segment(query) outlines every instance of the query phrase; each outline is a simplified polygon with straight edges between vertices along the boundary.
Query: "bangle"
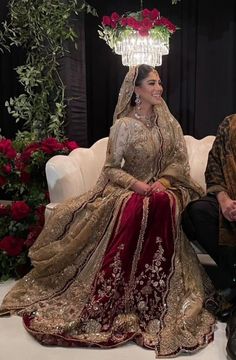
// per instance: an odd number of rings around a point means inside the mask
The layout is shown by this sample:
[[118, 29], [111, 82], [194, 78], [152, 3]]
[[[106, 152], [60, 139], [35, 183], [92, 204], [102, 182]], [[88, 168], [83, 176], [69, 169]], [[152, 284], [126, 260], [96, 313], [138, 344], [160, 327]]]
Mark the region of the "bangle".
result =
[[171, 187], [171, 185], [170, 181], [164, 178], [161, 178], [157, 180], [166, 188], [166, 189]]

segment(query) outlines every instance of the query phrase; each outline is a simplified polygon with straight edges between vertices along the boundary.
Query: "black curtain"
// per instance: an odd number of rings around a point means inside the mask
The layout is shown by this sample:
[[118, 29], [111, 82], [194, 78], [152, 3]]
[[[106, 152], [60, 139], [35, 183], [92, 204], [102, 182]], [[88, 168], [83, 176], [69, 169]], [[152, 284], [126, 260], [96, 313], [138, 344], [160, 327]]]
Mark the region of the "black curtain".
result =
[[74, 29], [78, 36], [76, 40], [76, 46], [71, 41], [67, 41], [65, 45], [66, 53], [64, 57], [60, 62], [60, 70], [59, 68], [60, 75], [65, 86], [66, 108], [65, 133], [69, 139], [77, 141], [82, 146], [87, 148], [88, 144], [87, 113], [86, 77], [85, 41], [84, 26], [84, 14], [80, 14], [77, 16], [73, 16], [71, 20]]
[[[11, 52], [5, 51], [2, 54], [0, 51], [0, 124], [1, 134], [8, 138], [14, 138], [17, 130], [21, 129], [23, 124], [21, 123], [16, 124], [15, 119], [10, 116], [4, 103], [11, 98], [10, 97], [18, 96], [22, 92], [22, 88], [17, 79], [15, 68], [20, 65], [24, 64], [25, 58], [25, 54], [23, 50], [19, 48], [12, 47]], [[0, 5], [0, 24], [7, 18], [8, 10], [7, 3], [8, 5], [8, 0], [1, 0]]]
[[[144, 0], [144, 7], [151, 8], [157, 7], [163, 16], [170, 18], [180, 29], [172, 36], [170, 44], [170, 54], [163, 57], [163, 64], [158, 69], [164, 85], [164, 97], [172, 113], [179, 121], [185, 133], [200, 138], [210, 134], [215, 134], [219, 122], [227, 115], [236, 112], [235, 83], [236, 72], [235, 68], [236, 56], [234, 35], [236, 30], [236, 5], [235, 0], [229, 0], [222, 2], [199, 0], [182, 0], [176, 5], [171, 5], [171, 0]], [[83, 15], [78, 21], [77, 28], [79, 37], [78, 42], [80, 48], [78, 52], [70, 48], [72, 53], [63, 60], [62, 67], [62, 76], [66, 83], [67, 95], [71, 99], [68, 104], [66, 126], [67, 133], [70, 138], [77, 139], [82, 146], [91, 144], [100, 138], [108, 135], [120, 86], [128, 68], [121, 65], [121, 57], [113, 53], [103, 40], [99, 39], [97, 30], [103, 15], [110, 15], [114, 10], [120, 13], [133, 10], [138, 12], [140, 4], [138, 0], [128, 0], [124, 2], [118, 2], [114, 0], [89, 0], [90, 4], [96, 8], [99, 14], [99, 19], [90, 15], [85, 15], [85, 23], [83, 29]], [[17, 95], [20, 90], [13, 68], [22, 63], [25, 56], [18, 48], [10, 54], [1, 55], [0, 64], [1, 87], [0, 96], [0, 127], [4, 136], [13, 137], [17, 128], [13, 119], [7, 113], [3, 103], [11, 96]], [[1, 18], [5, 18], [7, 0], [1, 0], [0, 9]]]

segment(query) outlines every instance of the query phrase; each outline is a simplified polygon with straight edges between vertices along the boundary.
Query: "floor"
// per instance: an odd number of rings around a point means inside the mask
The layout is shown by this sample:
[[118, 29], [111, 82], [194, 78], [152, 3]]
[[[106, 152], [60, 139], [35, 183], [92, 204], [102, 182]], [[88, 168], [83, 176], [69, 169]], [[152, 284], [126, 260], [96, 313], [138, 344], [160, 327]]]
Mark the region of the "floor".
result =
[[[75, 348], [45, 347], [36, 342], [24, 329], [21, 322], [21, 318], [14, 316], [0, 318], [0, 360], [65, 360], [122, 360], [134, 359], [137, 360], [155, 360], [155, 355], [153, 351], [143, 349], [134, 344], [127, 344], [118, 348], [109, 350], [82, 348]], [[225, 349], [226, 344], [225, 329], [225, 325], [221, 323], [218, 323], [214, 342], [209, 345], [205, 348], [192, 355], [189, 355], [189, 359], [194, 360], [223, 360], [227, 359]], [[14, 283], [13, 279], [0, 284], [0, 301], [11, 287], [12, 287]], [[187, 355], [178, 356], [178, 360], [187, 360]]]

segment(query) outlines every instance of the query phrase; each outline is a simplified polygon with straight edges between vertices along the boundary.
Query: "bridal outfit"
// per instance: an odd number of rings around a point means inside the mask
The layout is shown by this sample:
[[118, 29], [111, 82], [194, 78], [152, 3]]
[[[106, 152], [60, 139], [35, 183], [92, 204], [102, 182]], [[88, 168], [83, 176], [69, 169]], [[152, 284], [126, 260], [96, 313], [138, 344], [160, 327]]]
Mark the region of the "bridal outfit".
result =
[[[213, 339], [214, 317], [204, 307], [211, 294], [211, 285], [204, 273], [191, 246], [184, 236], [180, 224], [180, 215], [184, 208], [190, 201], [199, 197], [203, 191], [190, 179], [185, 141], [180, 126], [171, 114], [163, 100], [155, 108], [155, 118], [151, 125], [128, 116], [131, 110], [130, 100], [133, 93], [138, 67], [134, 67], [128, 72], [121, 88], [109, 139], [105, 164], [95, 187], [86, 194], [69, 200], [58, 206], [29, 252], [33, 268], [25, 277], [18, 281], [6, 296], [0, 308], [1, 314], [17, 314], [22, 316], [26, 330], [41, 343], [45, 345], [78, 346], [98, 346], [102, 348], [110, 348], [132, 341], [143, 347], [155, 350], [157, 357], [173, 357], [181, 352], [192, 352], [206, 345]], [[165, 191], [153, 193], [149, 196], [140, 195], [131, 190], [132, 185], [138, 180], [151, 184], [159, 179], [166, 179], [171, 184]]]

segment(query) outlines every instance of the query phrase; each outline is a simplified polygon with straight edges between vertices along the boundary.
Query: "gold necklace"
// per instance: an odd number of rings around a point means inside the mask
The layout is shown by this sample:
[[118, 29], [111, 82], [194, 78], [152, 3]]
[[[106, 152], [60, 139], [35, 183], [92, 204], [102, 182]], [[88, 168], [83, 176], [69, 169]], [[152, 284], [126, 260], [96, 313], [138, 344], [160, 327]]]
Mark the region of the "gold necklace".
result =
[[153, 112], [148, 118], [147, 116], [138, 114], [135, 110], [134, 112], [134, 117], [139, 120], [141, 121], [149, 128], [153, 127], [154, 125], [152, 119], [153, 121]]

